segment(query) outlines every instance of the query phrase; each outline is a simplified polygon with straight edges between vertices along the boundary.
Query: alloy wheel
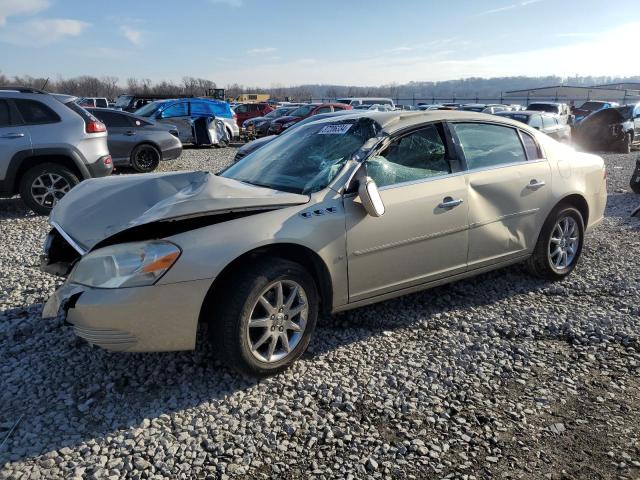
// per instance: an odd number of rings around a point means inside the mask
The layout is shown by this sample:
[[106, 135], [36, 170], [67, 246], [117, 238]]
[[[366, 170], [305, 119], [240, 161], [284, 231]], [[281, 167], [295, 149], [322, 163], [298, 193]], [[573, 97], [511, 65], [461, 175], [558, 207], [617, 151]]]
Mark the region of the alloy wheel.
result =
[[31, 194], [34, 200], [40, 205], [47, 208], [53, 208], [62, 197], [71, 190], [71, 185], [65, 177], [54, 173], [43, 173], [43, 174], [35, 178], [31, 186]]
[[291, 280], [279, 280], [268, 285], [259, 296], [252, 309], [246, 328], [250, 350], [253, 356], [260, 361], [270, 363], [277, 362], [288, 356], [296, 347], [302, 339], [306, 327], [309, 311], [309, 307], [306, 293], [300, 284]]
[[555, 269], [560, 270], [566, 269], [572, 264], [576, 257], [578, 251], [580, 239], [580, 231], [576, 220], [569, 215], [558, 220], [552, 231], [549, 243], [548, 253], [550, 262]]

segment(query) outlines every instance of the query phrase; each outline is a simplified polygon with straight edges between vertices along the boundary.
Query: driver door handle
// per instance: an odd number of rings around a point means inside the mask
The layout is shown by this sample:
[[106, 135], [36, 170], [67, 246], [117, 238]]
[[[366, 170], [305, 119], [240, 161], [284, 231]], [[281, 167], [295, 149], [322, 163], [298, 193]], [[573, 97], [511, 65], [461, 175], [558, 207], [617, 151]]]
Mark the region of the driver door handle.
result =
[[547, 184], [543, 181], [537, 181], [536, 179], [532, 179], [526, 188], [533, 190], [536, 190], [546, 185]]
[[23, 133], [14, 132], [12, 133], [8, 133], [1, 136], [0, 138], [14, 139], [19, 138], [25, 137], [25, 134]]
[[130, 136], [131, 136], [135, 135], [135, 131], [131, 130], [127, 130], [129, 131], [125, 131], [125, 135]]
[[446, 196], [440, 204], [438, 204], [438, 208], [448, 209], [449, 208], [453, 208], [460, 205], [464, 202], [463, 199], [453, 199], [452, 197]]

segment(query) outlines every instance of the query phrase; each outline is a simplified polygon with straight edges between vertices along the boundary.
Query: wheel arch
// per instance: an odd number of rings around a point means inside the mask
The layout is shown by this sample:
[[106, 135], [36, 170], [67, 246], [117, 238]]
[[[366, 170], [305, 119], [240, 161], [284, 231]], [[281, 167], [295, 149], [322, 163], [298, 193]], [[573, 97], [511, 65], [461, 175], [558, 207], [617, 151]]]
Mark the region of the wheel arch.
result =
[[589, 208], [588, 203], [582, 194], [574, 193], [564, 197], [558, 202], [554, 208], [561, 204], [567, 204], [572, 206], [578, 210], [583, 218], [584, 226], [586, 228], [588, 224], [589, 216]]
[[17, 153], [11, 160], [7, 172], [6, 180], [7, 186], [7, 193], [12, 194], [18, 193], [21, 179], [26, 172], [37, 165], [47, 163], [54, 163], [59, 164], [71, 170], [80, 180], [91, 177], [88, 171], [84, 166], [81, 160], [77, 159], [73, 152], [62, 149], [37, 149]]
[[268, 257], [276, 257], [286, 259], [302, 265], [314, 279], [320, 296], [320, 312], [327, 313], [332, 310], [333, 299], [332, 280], [327, 265], [317, 253], [305, 246], [293, 243], [276, 243], [262, 246], [246, 252], [227, 264], [213, 282], [206, 295], [201, 307], [199, 323], [204, 323], [208, 321], [204, 316], [208, 304], [218, 296], [224, 293], [223, 287], [232, 274], [239, 269], [246, 268], [258, 259]]

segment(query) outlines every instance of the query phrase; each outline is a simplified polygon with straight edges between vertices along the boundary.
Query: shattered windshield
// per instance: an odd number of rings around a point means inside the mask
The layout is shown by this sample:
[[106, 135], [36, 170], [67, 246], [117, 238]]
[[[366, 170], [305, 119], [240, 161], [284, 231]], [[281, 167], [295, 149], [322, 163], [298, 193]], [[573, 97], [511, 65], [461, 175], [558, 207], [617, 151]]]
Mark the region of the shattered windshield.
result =
[[377, 136], [380, 126], [370, 118], [362, 118], [316, 122], [297, 128], [295, 135], [282, 135], [263, 147], [255, 151], [222, 173], [222, 177], [231, 178], [242, 182], [283, 191], [304, 194], [318, 191], [326, 187], [349, 159], [370, 139]]

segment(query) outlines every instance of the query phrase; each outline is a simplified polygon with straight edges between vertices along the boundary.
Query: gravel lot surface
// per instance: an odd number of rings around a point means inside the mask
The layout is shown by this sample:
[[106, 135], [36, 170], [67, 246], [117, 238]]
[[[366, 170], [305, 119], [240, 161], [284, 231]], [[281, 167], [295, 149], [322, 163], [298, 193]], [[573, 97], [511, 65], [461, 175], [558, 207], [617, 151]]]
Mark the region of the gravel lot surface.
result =
[[[280, 478], [520, 478], [535, 479], [640, 478], [640, 220], [629, 216], [640, 197], [627, 191], [634, 155], [606, 154], [610, 194], [605, 221], [588, 237], [580, 266], [566, 282], [552, 284], [531, 278], [518, 266], [321, 320], [308, 352], [289, 372], [261, 381], [244, 378], [220, 366], [204, 341], [194, 352], [151, 354], [117, 354], [95, 349], [77, 338], [58, 320], [43, 321], [39, 316], [44, 301], [54, 290], [57, 280], [38, 271], [38, 257], [47, 228], [46, 219], [29, 214], [18, 199], [0, 200], [0, 478]], [[231, 160], [235, 149], [186, 149], [180, 159], [162, 164], [162, 169], [220, 169]]]

